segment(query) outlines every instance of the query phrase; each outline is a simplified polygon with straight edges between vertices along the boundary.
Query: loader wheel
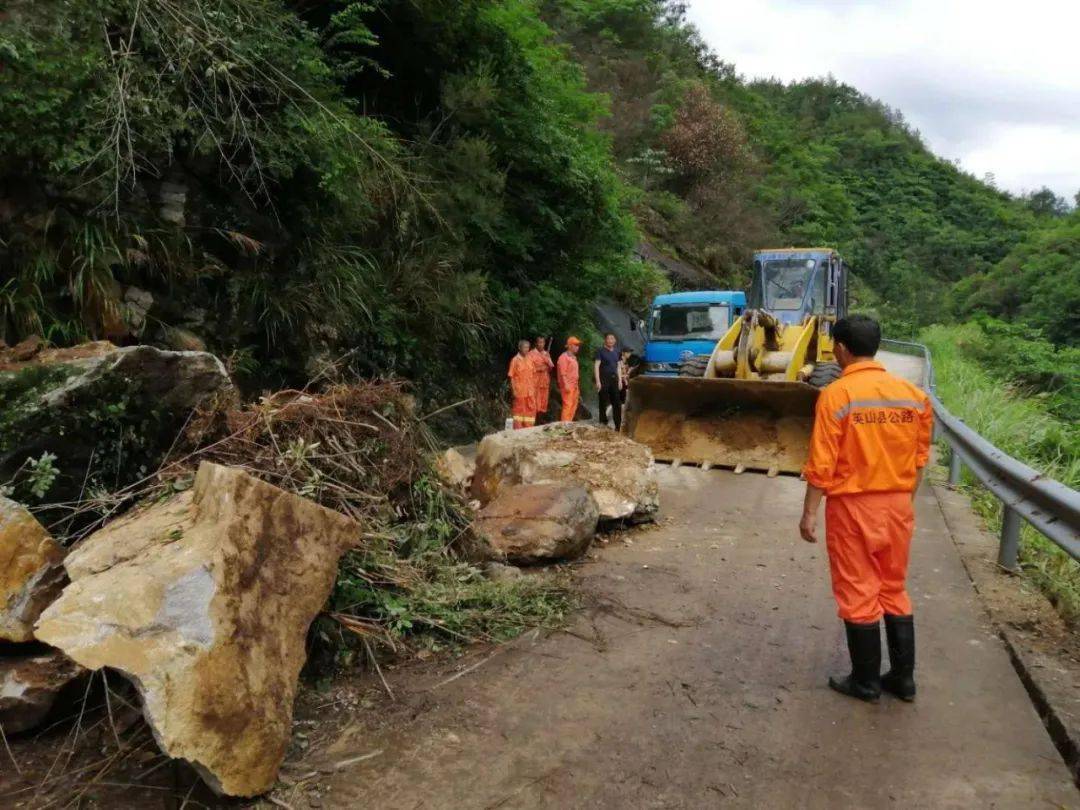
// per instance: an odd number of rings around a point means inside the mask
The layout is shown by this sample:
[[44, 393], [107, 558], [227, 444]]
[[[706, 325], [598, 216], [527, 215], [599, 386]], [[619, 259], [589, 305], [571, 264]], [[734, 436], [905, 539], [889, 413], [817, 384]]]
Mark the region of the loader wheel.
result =
[[841, 377], [841, 369], [839, 365], [835, 363], [819, 363], [814, 368], [807, 381], [811, 385], [817, 388], [823, 388]]
[[679, 376], [686, 377], [703, 377], [707, 368], [710, 356], [695, 356], [682, 362], [679, 369]]

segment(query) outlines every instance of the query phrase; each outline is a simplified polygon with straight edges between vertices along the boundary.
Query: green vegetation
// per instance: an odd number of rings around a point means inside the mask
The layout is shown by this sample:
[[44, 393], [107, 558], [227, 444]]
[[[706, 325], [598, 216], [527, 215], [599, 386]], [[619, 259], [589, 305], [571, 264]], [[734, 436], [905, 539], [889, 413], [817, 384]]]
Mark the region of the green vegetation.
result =
[[[970, 324], [959, 327], [933, 327], [924, 331], [920, 337], [932, 351], [938, 382], [938, 394], [946, 405], [968, 425], [1004, 451], [1070, 487], [1080, 487], [1080, 423], [1054, 415], [1060, 407], [1074, 412], [1080, 405], [1076, 380], [1080, 370], [1075, 362], [1063, 372], [1072, 375], [1070, 401], [1062, 406], [1060, 399], [1032, 395], [1008, 370], [1013, 367], [1001, 362], [991, 368], [1004, 369], [1006, 373], [987, 371], [986, 358], [994, 355], [995, 347], [1000, 347], [998, 326], [983, 328]], [[1080, 622], [1080, 567], [1069, 556], [1024, 523], [1021, 539], [1021, 560], [1025, 574], [1038, 585], [1071, 623]], [[996, 527], [1000, 519], [1000, 503], [968, 476], [966, 480], [978, 510]]]
[[[812, 79], [787, 85], [771, 81], [746, 81], [704, 46], [676, 3], [653, 0], [551, 0], [543, 5], [550, 20], [585, 68], [591, 85], [612, 97], [612, 116], [604, 125], [612, 133], [617, 161], [642, 190], [636, 210], [644, 234], [667, 250], [711, 272], [720, 286], [744, 286], [751, 250], [761, 246], [823, 243], [839, 247], [856, 273], [855, 300], [860, 309], [876, 311], [893, 337], [912, 337], [920, 327], [979, 310], [1010, 317], [1014, 314], [1043, 327], [1054, 342], [1075, 341], [1080, 334], [1074, 315], [1055, 319], [1072, 298], [1059, 299], [1057, 308], [1038, 289], [1055, 290], [1056, 283], [1014, 284], [997, 300], [997, 310], [968, 299], [989, 277], [1014, 275], [1013, 265], [1026, 261], [1034, 277], [1046, 278], [1039, 254], [1068, 235], [1036, 237], [1041, 227], [1054, 227], [1067, 208], [1048, 190], [1017, 200], [934, 156], [896, 110], [832, 79]], [[1070, 263], [1059, 261], [1054, 270], [1075, 289], [1080, 280], [1074, 247]], [[952, 307], [951, 287], [963, 279], [972, 279]], [[1027, 253], [1012, 254], [1026, 239], [1032, 241]]]
[[[0, 219], [0, 260], [16, 271], [0, 283], [0, 322], [8, 341], [36, 331], [62, 343], [93, 335], [166, 341], [170, 325], [192, 329], [254, 382], [304, 380], [313, 360], [350, 349], [360, 373], [394, 373], [415, 379], [426, 399], [480, 394], [497, 382], [505, 348], [521, 333], [589, 332], [590, 304], [600, 296], [639, 306], [667, 282], [632, 255], [642, 237], [711, 274], [710, 285], [743, 286], [751, 250], [771, 244], [829, 243], [843, 250], [857, 274], [856, 303], [879, 313], [893, 336], [911, 336], [922, 326], [980, 312], [1036, 326], [1056, 345], [1075, 343], [1078, 332], [1077, 218], [1048, 190], [1016, 200], [932, 155], [896, 111], [836, 81], [749, 82], [704, 46], [679, 3], [668, 0], [463, 0], [338, 0], [323, 4], [221, 0], [193, 5], [177, 2], [17, 0], [1, 25], [0, 175], [9, 190]], [[123, 330], [124, 290], [132, 284], [155, 294], [148, 324], [132, 337]]]
[[49, 0], [11, 3], [1, 25], [0, 178], [13, 190], [0, 223], [0, 262], [17, 272], [0, 283], [0, 315], [7, 340], [38, 331], [59, 342], [120, 334], [124, 285], [138, 285], [156, 296], [148, 340], [167, 324], [192, 328], [222, 354], [243, 349], [258, 380], [299, 380], [311, 359], [353, 348], [358, 371], [410, 375], [433, 399], [474, 386], [477, 371], [490, 371], [496, 350], [522, 331], [563, 332], [587, 327], [592, 298], [604, 294], [639, 306], [663, 281], [656, 272], [631, 259], [636, 230], [628, 208], [629, 193], [611, 163], [607, 138], [596, 128], [604, 100], [585, 91], [580, 71], [557, 47], [529, 4], [488, 0], [308, 4], [233, 0], [199, 3], [98, 0], [76, 4]]
[[[983, 313], [1028, 325], [1043, 332], [1055, 345], [1080, 346], [1080, 210], [1068, 216], [1059, 214], [1044, 217], [1037, 229], [1032, 232], [990, 271], [969, 276], [956, 285], [954, 296], [959, 314]], [[1061, 370], [1076, 372], [1078, 355], [1074, 351], [1071, 355], [1052, 358]], [[1049, 365], [1028, 353], [1016, 366], [1026, 368], [1035, 365], [1045, 368]], [[1073, 418], [1080, 418], [1080, 412], [1074, 412]]]

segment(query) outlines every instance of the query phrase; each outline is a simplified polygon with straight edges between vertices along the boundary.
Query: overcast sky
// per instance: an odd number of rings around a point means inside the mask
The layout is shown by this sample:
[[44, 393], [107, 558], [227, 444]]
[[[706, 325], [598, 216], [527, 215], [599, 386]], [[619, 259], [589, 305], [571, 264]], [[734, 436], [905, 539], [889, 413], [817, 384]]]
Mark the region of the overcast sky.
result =
[[742, 0], [690, 0], [690, 16], [714, 51], [746, 77], [773, 77], [786, 81], [829, 74], [898, 109], [940, 157], [959, 160], [961, 167], [979, 177], [992, 172], [999, 187], [1018, 193], [1048, 186], [1071, 202], [1080, 187], [1080, 3], [1076, 0], [982, 0]]

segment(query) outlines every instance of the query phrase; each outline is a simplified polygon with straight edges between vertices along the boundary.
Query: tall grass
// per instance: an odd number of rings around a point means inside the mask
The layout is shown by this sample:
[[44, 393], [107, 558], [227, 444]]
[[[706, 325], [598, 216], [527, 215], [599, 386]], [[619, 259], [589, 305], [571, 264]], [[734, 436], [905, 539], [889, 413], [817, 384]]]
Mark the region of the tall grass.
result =
[[[934, 326], [923, 331], [920, 338], [931, 350], [937, 376], [937, 394], [950, 410], [997, 447], [1048, 476], [1074, 488], [1080, 487], [1080, 428], [1055, 417], [1048, 409], [1048, 403], [1035, 392], [1017, 388], [985, 369], [972, 357], [993, 348], [984, 344], [990, 338], [973, 323], [959, 326]], [[1080, 565], [1055, 545], [1025, 523], [1021, 535], [1020, 560], [1024, 574], [1042, 590], [1074, 629], [1080, 626]], [[965, 472], [964, 485], [971, 493], [976, 509], [993, 526], [1000, 526], [1001, 504], [980, 486], [969, 472]]]

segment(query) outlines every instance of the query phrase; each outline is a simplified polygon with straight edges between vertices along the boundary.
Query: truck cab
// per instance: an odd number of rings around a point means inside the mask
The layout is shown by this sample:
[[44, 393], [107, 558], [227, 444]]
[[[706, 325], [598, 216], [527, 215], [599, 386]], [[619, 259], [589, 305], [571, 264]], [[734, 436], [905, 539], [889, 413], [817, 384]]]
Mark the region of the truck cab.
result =
[[654, 299], [647, 322], [644, 358], [644, 374], [652, 376], [678, 376], [683, 363], [696, 356], [709, 356], [718, 341], [745, 310], [747, 303], [746, 294], [740, 291], [692, 291], [659, 295]]

